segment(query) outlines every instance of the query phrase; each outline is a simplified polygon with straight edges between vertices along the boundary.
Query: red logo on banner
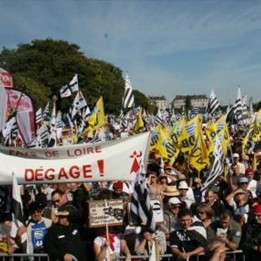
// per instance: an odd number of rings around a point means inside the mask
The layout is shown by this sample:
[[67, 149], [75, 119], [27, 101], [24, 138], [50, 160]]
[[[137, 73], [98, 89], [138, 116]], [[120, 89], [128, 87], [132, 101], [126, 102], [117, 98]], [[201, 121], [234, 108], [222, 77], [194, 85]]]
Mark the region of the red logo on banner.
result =
[[130, 173], [134, 172], [136, 173], [138, 171], [139, 167], [139, 163], [137, 159], [141, 157], [141, 152], [140, 154], [135, 151], [134, 151], [132, 155], [129, 157], [133, 159], [133, 162]]
[[13, 80], [11, 74], [5, 70], [1, 68], [0, 69], [0, 86], [4, 87], [13, 88]]

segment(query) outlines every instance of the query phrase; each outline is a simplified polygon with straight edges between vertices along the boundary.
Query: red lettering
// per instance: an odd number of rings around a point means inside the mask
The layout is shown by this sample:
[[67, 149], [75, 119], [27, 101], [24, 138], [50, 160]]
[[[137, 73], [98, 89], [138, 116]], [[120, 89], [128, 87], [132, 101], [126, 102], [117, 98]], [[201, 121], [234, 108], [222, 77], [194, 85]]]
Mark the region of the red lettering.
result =
[[41, 168], [37, 169], [35, 171], [35, 178], [34, 176], [35, 181], [42, 181], [43, 179], [43, 169]]
[[51, 168], [45, 169], [41, 167], [34, 169], [25, 169], [25, 173], [24, 178], [26, 182], [41, 182], [43, 181], [66, 180], [84, 178], [91, 178], [93, 177], [92, 172], [92, 168], [90, 164], [88, 165], [84, 165], [80, 166], [74, 165], [66, 169], [63, 167], [57, 170], [55, 168]]
[[51, 168], [49, 170], [48, 168], [45, 172], [45, 173], [44, 177], [48, 180], [54, 180], [55, 177], [54, 172], [55, 174], [55, 169]]
[[31, 151], [22, 151], [9, 149], [9, 155], [19, 156], [24, 157], [36, 157], [37, 155], [35, 152]]
[[65, 167], [62, 167], [59, 172], [58, 175], [58, 180], [65, 178], [63, 179], [69, 179], [69, 177], [68, 177], [66, 172], [64, 168]]
[[34, 170], [30, 169], [25, 169], [25, 181], [28, 182], [35, 180], [34, 179]]
[[[80, 173], [79, 168], [78, 166], [73, 166], [69, 169], [69, 173], [71, 177], [76, 179], [80, 177]], [[74, 171], [75, 170], [77, 171]]]
[[58, 151], [45, 151], [46, 158], [47, 157], [49, 158], [54, 157], [58, 157], [59, 155]]
[[91, 165], [83, 165], [82, 167], [83, 173], [83, 177], [86, 178], [92, 178]]
[[98, 146], [96, 147], [95, 148], [95, 152], [97, 153], [101, 153], [101, 148], [102, 147]]

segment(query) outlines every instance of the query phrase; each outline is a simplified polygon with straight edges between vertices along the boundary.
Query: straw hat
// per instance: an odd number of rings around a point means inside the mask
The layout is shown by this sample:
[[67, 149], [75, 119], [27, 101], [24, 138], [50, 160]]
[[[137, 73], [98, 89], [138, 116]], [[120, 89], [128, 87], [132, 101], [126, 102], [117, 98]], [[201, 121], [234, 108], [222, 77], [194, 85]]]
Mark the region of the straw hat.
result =
[[180, 195], [179, 191], [178, 191], [176, 186], [167, 186], [165, 190], [163, 191], [163, 195], [166, 196], [172, 197], [174, 196], [178, 196]]

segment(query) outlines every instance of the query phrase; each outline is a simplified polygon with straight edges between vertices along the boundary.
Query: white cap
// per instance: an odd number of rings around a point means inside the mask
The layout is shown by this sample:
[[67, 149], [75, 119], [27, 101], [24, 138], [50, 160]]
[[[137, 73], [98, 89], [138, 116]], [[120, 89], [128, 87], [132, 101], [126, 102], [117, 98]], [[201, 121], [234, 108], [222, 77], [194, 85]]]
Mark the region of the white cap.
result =
[[180, 181], [178, 185], [178, 189], [188, 189], [189, 188], [187, 182], [185, 181]]
[[182, 203], [178, 197], [171, 197], [168, 202], [168, 205], [174, 204], [172, 205], [177, 205]]
[[238, 153], [234, 153], [233, 156], [233, 158], [239, 158], [239, 154]]

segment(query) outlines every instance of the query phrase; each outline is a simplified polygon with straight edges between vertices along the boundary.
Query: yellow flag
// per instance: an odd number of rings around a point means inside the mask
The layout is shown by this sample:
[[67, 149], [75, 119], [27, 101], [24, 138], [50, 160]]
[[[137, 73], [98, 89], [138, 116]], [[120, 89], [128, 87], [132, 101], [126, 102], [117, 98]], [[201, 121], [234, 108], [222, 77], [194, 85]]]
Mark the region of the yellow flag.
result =
[[140, 107], [139, 110], [136, 116], [136, 121], [133, 131], [134, 129], [135, 134], [139, 129], [144, 127], [144, 122], [142, 116], [142, 110]]
[[162, 158], [170, 164], [173, 164], [179, 153], [179, 149], [174, 146], [172, 141], [169, 135], [167, 130], [160, 125], [158, 125], [156, 129], [157, 129], [158, 133], [157, 141], [155, 145], [154, 146], [154, 150], [158, 156]]
[[198, 115], [191, 119], [190, 121], [186, 122], [182, 129], [181, 133], [179, 136], [179, 145], [182, 152], [184, 153], [188, 152], [192, 150], [195, 144], [196, 138], [196, 129], [199, 123], [199, 117]]
[[96, 128], [99, 128], [105, 125], [105, 120], [104, 105], [102, 95], [97, 102], [96, 105], [97, 122]]
[[200, 171], [206, 167], [209, 163], [209, 155], [204, 139], [202, 129], [202, 125], [200, 120], [199, 120], [197, 125], [195, 133], [196, 141], [194, 146], [192, 150], [190, 151], [189, 158], [191, 165], [197, 169], [199, 171]]
[[252, 139], [255, 143], [256, 142], [260, 141], [261, 135], [261, 108], [257, 113], [257, 114], [255, 118], [253, 129]]

